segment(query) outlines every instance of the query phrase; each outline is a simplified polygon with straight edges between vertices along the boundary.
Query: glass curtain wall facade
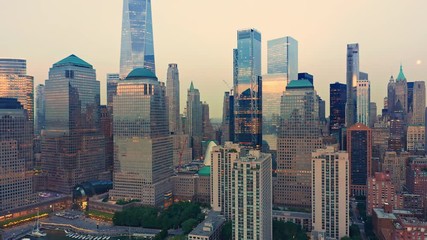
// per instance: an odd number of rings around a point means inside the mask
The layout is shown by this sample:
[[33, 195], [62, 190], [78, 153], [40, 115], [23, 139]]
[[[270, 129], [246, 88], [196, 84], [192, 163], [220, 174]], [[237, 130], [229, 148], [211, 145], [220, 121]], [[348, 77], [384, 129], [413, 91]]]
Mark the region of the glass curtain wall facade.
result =
[[0, 74], [11, 74], [22, 75], [26, 75], [26, 60], [22, 59], [14, 59], [0, 58]]
[[281, 107], [281, 123], [278, 137], [277, 152], [277, 183], [274, 189], [274, 203], [283, 206], [306, 207], [311, 208], [311, 154], [314, 150], [322, 147], [321, 132], [319, 118], [319, 103], [316, 92], [312, 84], [307, 80], [294, 80], [289, 83], [282, 98]]
[[200, 93], [198, 89], [194, 88], [193, 82], [191, 82], [190, 88], [187, 94], [187, 114], [186, 118], [187, 122], [186, 124], [187, 132], [186, 132], [189, 136], [192, 149], [193, 153], [193, 159], [198, 159], [203, 155], [202, 150], [202, 144], [201, 144], [203, 137], [203, 123], [202, 108], [202, 104], [200, 100]]
[[123, 0], [123, 12], [122, 27], [121, 46], [120, 71], [120, 76], [123, 80], [134, 68], [145, 68], [149, 69], [155, 74], [155, 61], [154, 54], [153, 33], [151, 7], [151, 0]]
[[41, 133], [41, 130], [45, 128], [45, 87], [43, 84], [39, 84], [36, 88], [36, 133], [39, 134]]
[[354, 44], [347, 44], [347, 70], [346, 77], [347, 91], [346, 112], [345, 110], [346, 116], [346, 126], [347, 128], [351, 126], [356, 123], [357, 119], [357, 92], [357, 82], [359, 79], [359, 47], [358, 42]]
[[113, 96], [115, 96], [117, 92], [117, 85], [120, 78], [119, 74], [115, 73], [108, 73], [107, 76], [107, 106], [110, 108], [112, 108], [113, 102]]
[[362, 80], [362, 79], [357, 81], [357, 122], [365, 125], [368, 126], [370, 125], [370, 84], [369, 80]]
[[46, 127], [42, 139], [42, 167], [47, 176], [47, 188], [52, 191], [64, 193], [70, 193], [75, 185], [87, 181], [99, 179], [105, 171], [105, 152], [104, 137], [100, 131], [99, 124], [100, 84], [96, 79], [96, 72], [91, 65], [74, 55], [70, 56], [54, 64], [49, 72], [49, 78], [45, 83], [45, 113]]
[[279, 38], [268, 41], [267, 46], [267, 74], [282, 74], [286, 75], [286, 79], [287, 83], [293, 80], [298, 80], [298, 42], [294, 38], [287, 36], [288, 37]]
[[245, 30], [241, 30], [237, 32], [237, 52], [233, 53], [236, 59], [235, 66], [237, 73], [234, 86], [235, 104], [234, 111], [235, 109], [235, 141], [243, 146], [254, 148], [261, 148], [262, 138], [262, 96], [261, 67], [261, 35], [256, 29], [249, 29]]
[[169, 64], [167, 73], [166, 90], [166, 94], [168, 101], [169, 123], [169, 131], [176, 134], [181, 132], [180, 108], [180, 98], [179, 73], [177, 64]]
[[169, 132], [165, 93], [165, 87], [150, 70], [138, 68], [132, 71], [125, 80], [119, 82], [116, 96], [114, 96], [113, 107], [114, 111], [113, 124], [114, 144], [115, 148], [114, 157], [114, 169], [113, 188], [110, 192], [110, 198], [113, 200], [126, 199], [124, 200], [139, 199], [143, 205], [160, 206], [164, 203], [164, 197], [171, 194], [172, 188], [170, 181], [173, 171], [172, 154], [173, 144]]

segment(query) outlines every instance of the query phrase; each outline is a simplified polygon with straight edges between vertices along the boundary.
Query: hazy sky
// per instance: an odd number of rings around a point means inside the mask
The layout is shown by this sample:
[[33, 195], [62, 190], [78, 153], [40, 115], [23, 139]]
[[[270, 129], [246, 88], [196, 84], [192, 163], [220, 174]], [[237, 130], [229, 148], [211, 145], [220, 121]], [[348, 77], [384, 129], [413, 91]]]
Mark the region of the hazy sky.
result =
[[[248, 0], [152, 0], [154, 42], [157, 74], [160, 80], [165, 81], [168, 63], [178, 63], [181, 86], [181, 111], [183, 111], [186, 99], [186, 91], [192, 80], [201, 93], [201, 99], [210, 103], [211, 117], [221, 117], [223, 92], [229, 89], [222, 80], [232, 83], [232, 49], [236, 47], [236, 30], [251, 27], [258, 29], [262, 35], [263, 73], [266, 73], [266, 40], [289, 35], [299, 40], [299, 71], [312, 73], [315, 78], [315, 87], [322, 98], [329, 104], [329, 82], [345, 82], [346, 44], [356, 42], [360, 43], [360, 70], [368, 73], [371, 84], [371, 100], [377, 102], [378, 109], [383, 108], [383, 100], [390, 75], [397, 75], [401, 62], [408, 81], [427, 80], [427, 13], [427, 0], [359, 0], [355, 1], [343, 0], [264, 0], [260, 1]], [[0, 0], [0, 57], [22, 58], [27, 59], [28, 74], [35, 76], [35, 84], [43, 83], [52, 64], [71, 54], [75, 54], [93, 65], [97, 71], [97, 77], [101, 82], [102, 102], [105, 102], [105, 85], [106, 73], [119, 71], [122, 0]]]

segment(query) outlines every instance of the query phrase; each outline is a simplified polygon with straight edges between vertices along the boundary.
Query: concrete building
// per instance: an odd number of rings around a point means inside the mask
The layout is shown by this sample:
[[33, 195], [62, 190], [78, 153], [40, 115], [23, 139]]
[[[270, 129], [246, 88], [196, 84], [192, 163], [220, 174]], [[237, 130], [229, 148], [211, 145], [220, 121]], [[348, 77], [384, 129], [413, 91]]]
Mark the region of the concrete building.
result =
[[319, 149], [312, 153], [312, 219], [313, 231], [318, 232], [325, 232], [326, 239], [331, 239], [340, 240], [342, 237], [349, 236], [349, 197], [350, 193], [349, 182], [349, 161], [347, 152], [337, 152], [331, 145], [324, 149]]
[[414, 159], [410, 159], [407, 165], [406, 170], [406, 186], [409, 192], [409, 193], [416, 194], [420, 195], [424, 197], [427, 197], [427, 158], [412, 158]]
[[278, 210], [273, 210], [272, 213], [273, 220], [287, 222], [292, 222], [301, 226], [303, 230], [308, 232], [312, 231], [312, 217], [311, 213], [299, 212], [286, 211]]
[[347, 93], [346, 110], [345, 109], [346, 116], [345, 118], [346, 122], [346, 127], [348, 128], [355, 124], [357, 119], [357, 82], [360, 78], [359, 77], [359, 46], [358, 42], [353, 44], [347, 44], [346, 67], [347, 65], [346, 78]]
[[407, 151], [414, 153], [423, 153], [425, 150], [425, 126], [423, 125], [411, 125], [407, 127], [406, 141], [407, 145]]
[[390, 204], [391, 206], [395, 206], [395, 201], [396, 191], [393, 182], [392, 182], [389, 174], [384, 172], [376, 172], [375, 175], [368, 178], [368, 185], [367, 204], [366, 209], [367, 207], [367, 214], [370, 215], [372, 214], [372, 208], [383, 208], [385, 204]]
[[286, 91], [282, 97], [281, 110], [281, 122], [277, 145], [277, 183], [274, 188], [274, 204], [282, 206], [287, 206], [311, 208], [311, 153], [317, 149], [322, 148], [322, 142], [319, 118], [319, 110], [317, 94], [312, 84], [307, 80], [296, 80], [289, 83], [286, 88]]
[[381, 164], [381, 171], [386, 172], [388, 173], [395, 188], [396, 192], [401, 192], [406, 182], [406, 163], [410, 156], [411, 155], [407, 152], [402, 152], [386, 151], [384, 155], [383, 161]]
[[181, 172], [176, 175], [171, 177], [172, 188], [173, 198], [174, 196], [174, 201], [180, 202], [181, 201], [188, 201], [193, 202], [195, 199], [197, 192], [197, 185], [198, 175], [197, 175], [193, 173], [189, 173]]
[[169, 131], [175, 134], [180, 133], [182, 130], [180, 115], [180, 90], [179, 73], [177, 64], [171, 63], [168, 68], [167, 74], [166, 89], [166, 94], [168, 106], [169, 122]]
[[116, 96], [113, 101], [114, 114], [113, 127], [115, 150], [113, 188], [110, 192], [110, 198], [114, 200], [125, 199], [139, 199], [143, 205], [161, 206], [172, 193], [172, 186], [170, 180], [173, 170], [172, 140], [169, 133], [164, 83], [158, 81], [154, 73], [147, 69], [138, 68], [133, 70], [124, 80], [119, 82]]
[[221, 232], [224, 225], [226, 221], [225, 218], [218, 212], [212, 211], [210, 212], [209, 212], [205, 220], [197, 226], [190, 232], [188, 236], [188, 240], [221, 240]]
[[36, 86], [36, 90], [35, 113], [35, 133], [39, 135], [40, 135], [41, 131], [45, 128], [45, 88], [44, 84], [40, 84]]
[[232, 195], [232, 209], [233, 213], [232, 220], [232, 239], [265, 240], [272, 240], [272, 175], [271, 170], [272, 168], [271, 155], [262, 153], [257, 150], [250, 150], [247, 156], [241, 157], [233, 163], [232, 172], [232, 181], [231, 185]]
[[189, 90], [188, 88], [187, 99], [187, 106], [186, 111], [187, 115], [186, 130], [186, 134], [188, 134], [190, 138], [190, 146], [192, 149], [192, 158], [197, 159], [201, 158], [203, 154], [202, 151], [202, 146], [201, 144], [203, 136], [203, 129], [202, 108], [202, 104], [200, 100], [200, 94], [199, 90], [195, 88], [192, 81]]
[[220, 212], [227, 220], [232, 219], [232, 203], [233, 201], [231, 189], [233, 184], [232, 174], [234, 162], [240, 157], [240, 152], [241, 150], [239, 144], [234, 144], [230, 142], [226, 142], [223, 146], [218, 146], [214, 147], [211, 154], [212, 156], [211, 171], [210, 175], [211, 181], [211, 206], [213, 210]]
[[347, 129], [347, 150], [349, 154], [350, 168], [350, 183], [351, 195], [356, 196], [360, 195], [365, 196], [367, 192], [367, 181], [369, 176], [371, 176], [371, 165], [372, 143], [372, 138], [371, 129], [361, 123], [357, 123]]
[[369, 123], [369, 127], [372, 128], [373, 128], [375, 124], [378, 120], [377, 113], [377, 106], [375, 102], [370, 102], [370, 109], [369, 116], [370, 118]]
[[[357, 81], [357, 87], [356, 91], [357, 91], [356, 97], [357, 95], [356, 103], [357, 101], [356, 118], [358, 123], [361, 123], [367, 126], [370, 126], [370, 120], [371, 122], [370, 115], [370, 81], [367, 79], [362, 79], [362, 78]], [[362, 74], [359, 75], [362, 76]]]
[[34, 204], [37, 198], [33, 191], [33, 173], [26, 170], [26, 163], [33, 160], [33, 132], [32, 121], [28, 119], [28, 113], [17, 99], [11, 98], [0, 98], [0, 213]]
[[424, 126], [425, 124], [425, 114], [424, 114], [426, 106], [426, 97], [425, 82], [423, 81], [416, 81], [414, 82], [413, 91], [413, 100], [409, 110], [410, 114], [410, 124]]
[[201, 168], [198, 173], [198, 179], [196, 183], [196, 202], [207, 204], [210, 204], [211, 188], [211, 178], [210, 176], [211, 172], [211, 168], [210, 166], [206, 166], [202, 168]]

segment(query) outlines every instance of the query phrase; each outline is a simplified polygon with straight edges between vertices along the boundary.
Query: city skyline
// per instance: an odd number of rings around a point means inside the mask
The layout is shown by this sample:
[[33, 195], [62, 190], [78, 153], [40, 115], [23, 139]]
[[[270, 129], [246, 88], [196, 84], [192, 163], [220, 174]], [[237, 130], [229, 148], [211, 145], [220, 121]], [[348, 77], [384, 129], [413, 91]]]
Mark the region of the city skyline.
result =
[[[159, 79], [165, 81], [168, 63], [174, 62], [179, 64], [183, 87], [188, 85], [193, 80], [200, 88], [202, 100], [209, 103], [220, 102], [223, 94], [228, 88], [222, 81], [232, 82], [232, 50], [235, 45], [235, 30], [251, 27], [258, 29], [263, 36], [262, 51], [262, 74], [266, 73], [266, 41], [280, 37], [291, 36], [299, 41], [299, 70], [312, 73], [315, 77], [319, 95], [327, 101], [329, 97], [327, 84], [337, 81], [345, 83], [345, 47], [347, 43], [358, 42], [360, 47], [360, 68], [369, 73], [372, 91], [380, 92], [371, 98], [378, 104], [378, 113], [382, 107], [382, 99], [386, 94], [384, 88], [390, 76], [398, 74], [399, 64], [403, 64], [408, 81], [424, 80], [423, 73], [426, 69], [424, 56], [427, 50], [418, 49], [427, 38], [427, 34], [422, 31], [413, 33], [407, 26], [426, 21], [426, 17], [421, 13], [427, 4], [419, 0], [411, 5], [394, 1], [382, 1], [373, 3], [364, 1], [355, 6], [353, 12], [337, 11], [335, 9], [345, 9], [345, 4], [338, 1], [326, 3], [309, 3], [305, 2], [284, 4], [274, 0], [259, 6], [255, 4], [240, 4], [244, 1], [207, 3], [201, 3], [192, 0], [182, 3], [174, 3], [159, 1], [152, 3], [155, 49]], [[76, 1], [67, 4], [46, 0], [27, 3], [11, 2], [0, 11], [0, 19], [16, 22], [12, 25], [4, 24], [0, 30], [9, 33], [1, 40], [8, 48], [3, 50], [4, 57], [27, 59], [28, 74], [35, 77], [35, 86], [47, 79], [48, 69], [51, 63], [60, 60], [64, 55], [76, 54], [92, 63], [97, 70], [98, 78], [101, 82], [102, 103], [105, 103], [105, 77], [107, 72], [118, 72], [119, 66], [122, 2], [102, 3], [103, 8], [96, 8], [102, 2], [95, 0], [85, 4], [85, 9], [80, 8], [84, 1]], [[279, 28], [272, 19], [286, 7], [298, 9], [302, 7], [307, 10], [304, 21], [285, 21]], [[389, 17], [389, 11], [380, 11], [386, 7], [398, 10], [403, 9], [399, 18]], [[211, 105], [211, 115], [216, 118], [220, 117], [222, 105]], [[218, 29], [221, 38], [206, 37], [213, 28]], [[219, 21], [215, 21], [215, 12], [222, 10], [225, 16]], [[237, 9], [249, 13], [237, 18], [233, 15]], [[289, 19], [296, 19], [300, 12], [289, 12]], [[67, 16], [75, 14], [78, 10], [80, 18], [68, 17], [74, 21], [66, 20]], [[181, 89], [181, 105], [185, 102], [185, 89]], [[18, 9], [23, 13], [18, 16], [10, 15]], [[368, 25], [362, 19], [377, 19]], [[188, 17], [188, 9], [197, 9]], [[260, 17], [251, 18], [257, 10]], [[411, 34], [411, 45], [405, 39]], [[324, 27], [318, 28], [318, 21]], [[214, 74], [205, 75], [208, 70]], [[265, 15], [272, 16], [263, 19]], [[97, 13], [94, 18], [95, 8]]]

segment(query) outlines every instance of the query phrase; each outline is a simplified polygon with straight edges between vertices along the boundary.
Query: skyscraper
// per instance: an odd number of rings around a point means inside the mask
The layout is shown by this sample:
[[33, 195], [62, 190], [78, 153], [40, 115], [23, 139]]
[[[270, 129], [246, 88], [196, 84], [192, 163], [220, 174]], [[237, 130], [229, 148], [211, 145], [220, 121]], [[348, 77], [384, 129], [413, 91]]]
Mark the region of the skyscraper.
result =
[[0, 98], [0, 187], [0, 212], [5, 213], [12, 209], [35, 203], [36, 197], [33, 193], [32, 172], [28, 172], [27, 163], [33, 161], [33, 122], [28, 119], [28, 114], [20, 102], [13, 98]]
[[234, 142], [234, 98], [233, 94], [228, 91], [224, 93], [223, 106], [223, 114], [221, 130], [222, 134], [221, 139], [221, 144], [223, 144], [228, 141]]
[[345, 126], [345, 118], [346, 114], [345, 113], [347, 96], [347, 92], [346, 84], [342, 84], [342, 83], [337, 82], [335, 83], [330, 84], [330, 131], [331, 133], [338, 130], [343, 127]]
[[123, 7], [122, 31], [121, 40], [120, 76], [123, 80], [134, 68], [145, 68], [149, 69], [155, 74], [155, 59], [154, 55], [153, 32], [151, 8], [151, 0], [123, 0]]
[[107, 105], [110, 109], [112, 107], [113, 103], [113, 95], [114, 97], [117, 93], [117, 85], [120, 78], [119, 74], [115, 73], [107, 73]]
[[298, 73], [298, 80], [304, 80], [302, 79], [309, 80], [312, 84], [313, 86], [314, 84], [314, 79], [313, 75], [306, 72], [302, 72], [304, 73]]
[[187, 119], [186, 128], [187, 128], [186, 132], [190, 138], [190, 145], [193, 150], [193, 159], [202, 157], [202, 148], [201, 143], [203, 135], [203, 129], [202, 108], [202, 104], [200, 100], [200, 93], [198, 89], [194, 88], [193, 82], [192, 81], [187, 94]]
[[411, 111], [411, 124], [424, 126], [425, 124], [425, 114], [424, 114], [426, 106], [426, 101], [425, 82], [423, 81], [416, 81], [414, 82], [413, 93], [413, 99]]
[[288, 35], [287, 37], [285, 37], [269, 40], [267, 44], [267, 74], [285, 74], [287, 83], [293, 80], [298, 80], [298, 41]]
[[277, 138], [277, 134], [280, 121], [280, 107], [281, 97], [286, 88], [287, 82], [287, 78], [285, 74], [269, 74], [263, 76], [262, 81], [262, 93], [263, 97], [262, 101], [263, 121], [263, 126], [262, 130], [263, 136], [263, 140], [267, 140], [271, 146], [271, 144], [268, 140], [272, 137]]
[[392, 108], [396, 111], [402, 112], [405, 116], [408, 111], [408, 87], [406, 78], [403, 72], [403, 68], [404, 67], [400, 66], [400, 71], [397, 78], [396, 77], [395, 87], [394, 91], [395, 91], [394, 107]]
[[350, 167], [350, 183], [351, 195], [356, 196], [366, 196], [367, 190], [367, 181], [369, 176], [371, 176], [371, 166], [372, 144], [372, 136], [371, 129], [360, 123], [358, 123], [347, 129], [347, 147], [349, 155]]
[[313, 184], [312, 189], [312, 219], [313, 231], [318, 232], [324, 232], [327, 239], [333, 239], [338, 240], [349, 235], [349, 170], [348, 152], [336, 152], [333, 146], [325, 149], [319, 149], [312, 153], [312, 180]]
[[272, 239], [272, 176], [271, 171], [272, 165], [271, 154], [262, 153], [258, 150], [250, 150], [248, 155], [240, 158], [233, 162], [231, 188], [232, 193], [231, 197], [232, 211], [232, 239], [239, 239], [268, 240]]
[[105, 173], [105, 153], [104, 138], [99, 129], [100, 82], [96, 80], [96, 70], [88, 63], [73, 54], [52, 65], [49, 71], [49, 78], [45, 83], [45, 101], [46, 125], [42, 141], [42, 168], [47, 174], [47, 186], [48, 190], [70, 194], [74, 186], [85, 181], [100, 179], [100, 174]]
[[375, 123], [377, 122], [377, 106], [375, 102], [370, 102], [370, 108], [369, 117], [370, 115], [369, 126], [371, 128], [373, 128]]
[[356, 92], [357, 92], [356, 98], [357, 106], [356, 112], [357, 114], [357, 122], [369, 126], [370, 124], [370, 84], [369, 80], [365, 79], [359, 79], [357, 82], [357, 88]]
[[232, 203], [233, 201], [231, 188], [233, 183], [232, 175], [234, 162], [240, 157], [241, 150], [239, 145], [231, 142], [227, 142], [222, 146], [217, 146], [213, 147], [211, 154], [212, 163], [211, 164], [211, 171], [210, 175], [211, 179], [211, 206], [214, 211], [219, 211], [226, 219], [231, 220], [233, 215], [232, 208]]
[[322, 147], [322, 143], [319, 119], [319, 103], [317, 95], [312, 84], [307, 80], [294, 80], [288, 84], [282, 98], [281, 113], [281, 122], [278, 139], [277, 148], [277, 184], [274, 188], [274, 203], [278, 205], [311, 208], [311, 154], [314, 150]]
[[30, 120], [33, 121], [34, 117], [34, 87], [34, 77], [26, 75], [26, 60], [16, 59], [0, 59], [0, 97], [7, 98], [16, 98], [23, 106], [27, 113]]
[[357, 122], [357, 82], [359, 79], [359, 47], [358, 42], [354, 44], [348, 44], [347, 47], [347, 78], [346, 82], [347, 88], [346, 115], [346, 127], [348, 128]]
[[22, 59], [16, 59], [0, 58], [0, 74], [11, 74], [22, 75], [26, 75], [26, 60]]
[[234, 53], [235, 58], [237, 57], [235, 64], [235, 71], [237, 71], [237, 75], [234, 84], [235, 105], [234, 109], [235, 113], [235, 142], [250, 148], [260, 148], [262, 141], [262, 101], [261, 64], [261, 35], [256, 29], [248, 29], [246, 30], [241, 30], [237, 32], [237, 49]]
[[181, 129], [180, 108], [180, 94], [179, 77], [179, 73], [177, 65], [173, 63], [169, 65], [167, 73], [166, 90], [167, 88], [166, 94], [168, 101], [169, 125], [169, 131], [176, 134], [182, 131]]
[[109, 192], [112, 200], [127, 199], [139, 199], [143, 205], [159, 206], [163, 204], [164, 197], [171, 193], [172, 187], [170, 180], [173, 172], [172, 157], [172, 141], [169, 132], [164, 84], [158, 81], [154, 73], [150, 69], [136, 68], [125, 79], [119, 82], [116, 96], [114, 96], [113, 105], [114, 112], [113, 123], [114, 143], [115, 147], [113, 189]]
[[208, 141], [213, 140], [215, 139], [214, 134], [214, 130], [210, 120], [209, 107], [209, 103], [208, 105], [205, 101], [203, 104], [202, 102], [202, 129], [203, 141]]
[[40, 134], [41, 130], [45, 128], [45, 88], [44, 84], [38, 84], [36, 88], [36, 125], [35, 132], [38, 134]]

